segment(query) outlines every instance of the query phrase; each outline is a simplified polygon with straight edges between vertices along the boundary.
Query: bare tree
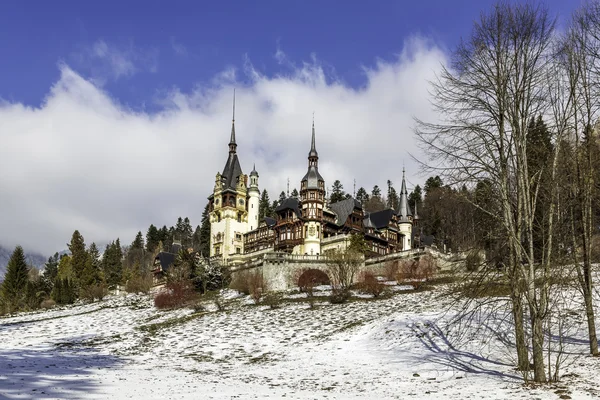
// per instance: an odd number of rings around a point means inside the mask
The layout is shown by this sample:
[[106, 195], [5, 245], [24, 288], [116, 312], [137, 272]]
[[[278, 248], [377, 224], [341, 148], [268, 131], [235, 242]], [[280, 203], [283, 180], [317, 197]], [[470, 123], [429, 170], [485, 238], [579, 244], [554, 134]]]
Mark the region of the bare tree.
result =
[[[600, 154], [596, 129], [600, 111], [600, 95], [598, 84], [600, 77], [600, 3], [595, 2], [587, 4], [575, 13], [563, 40], [559, 55], [568, 80], [569, 107], [566, 119], [574, 147], [573, 162], [574, 172], [570, 187], [572, 200], [569, 204], [572, 240], [572, 254], [585, 306], [591, 355], [598, 355], [598, 342], [596, 333], [593, 300], [592, 255], [592, 242], [595, 224], [593, 204], [598, 195], [598, 184], [596, 176], [599, 165], [598, 160]], [[577, 251], [581, 247], [581, 252]]]
[[[545, 7], [539, 6], [497, 3], [489, 14], [484, 14], [474, 27], [470, 38], [459, 45], [455, 51], [449, 68], [444, 68], [433, 86], [434, 105], [442, 121], [434, 123], [417, 120], [416, 134], [431, 161], [426, 168], [444, 176], [446, 182], [474, 185], [483, 180], [489, 182], [498, 197], [499, 206], [489, 209], [475, 204], [479, 210], [495, 220], [502, 228], [502, 238], [507, 244], [507, 251], [503, 261], [510, 284], [512, 310], [519, 369], [524, 370], [530, 369], [524, 324], [524, 305], [528, 307], [528, 316], [532, 332], [531, 343], [535, 382], [545, 382], [543, 322], [548, 310], [548, 280], [550, 257], [545, 262], [545, 267], [538, 270], [534, 258], [533, 239], [535, 209], [540, 188], [540, 178], [530, 176], [527, 152], [527, 121], [533, 116], [545, 113], [548, 108], [546, 83], [552, 60], [550, 48], [555, 24]], [[551, 162], [549, 168], [556, 168], [556, 162]]]

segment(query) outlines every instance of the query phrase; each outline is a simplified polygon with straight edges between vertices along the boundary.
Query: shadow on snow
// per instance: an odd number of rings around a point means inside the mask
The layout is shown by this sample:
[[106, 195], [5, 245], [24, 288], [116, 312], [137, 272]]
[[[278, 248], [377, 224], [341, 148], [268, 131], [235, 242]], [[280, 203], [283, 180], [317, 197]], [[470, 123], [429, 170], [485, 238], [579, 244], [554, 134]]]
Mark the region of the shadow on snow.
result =
[[484, 357], [477, 354], [456, 348], [444, 333], [435, 323], [429, 322], [425, 330], [416, 326], [411, 327], [413, 331], [428, 351], [424, 356], [425, 360], [429, 361], [433, 363], [468, 373], [479, 374], [483, 374], [508, 379], [523, 379], [520, 375], [507, 373], [493, 368], [504, 367], [510, 367], [510, 364]]
[[100, 354], [93, 348], [82, 348], [74, 341], [67, 344], [63, 344], [55, 348], [49, 347], [22, 349], [0, 350], [0, 397], [53, 398], [80, 398], [98, 391], [101, 387], [99, 381], [94, 378], [94, 372], [101, 369], [118, 367], [123, 363], [122, 359], [109, 355]]

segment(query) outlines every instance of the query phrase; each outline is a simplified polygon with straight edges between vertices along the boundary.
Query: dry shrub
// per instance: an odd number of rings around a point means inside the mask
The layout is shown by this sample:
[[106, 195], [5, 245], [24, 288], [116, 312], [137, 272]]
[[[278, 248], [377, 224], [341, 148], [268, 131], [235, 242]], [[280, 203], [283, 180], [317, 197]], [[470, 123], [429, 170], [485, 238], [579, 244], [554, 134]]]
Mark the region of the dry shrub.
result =
[[329, 300], [331, 304], [340, 304], [345, 303], [350, 299], [351, 295], [348, 289], [334, 289], [333, 291], [332, 289], [332, 294], [330, 295]]
[[397, 279], [398, 283], [406, 283], [412, 285], [415, 290], [420, 289], [425, 282], [429, 282], [433, 277], [437, 270], [437, 263], [435, 259], [429, 255], [424, 255], [418, 260], [403, 260], [400, 265]]
[[359, 285], [360, 290], [364, 293], [373, 295], [375, 297], [379, 297], [385, 290], [385, 286], [377, 277], [374, 273], [369, 271], [366, 271], [361, 274], [361, 279]]
[[272, 309], [276, 309], [280, 307], [281, 306], [281, 302], [283, 298], [282, 294], [278, 292], [270, 292], [266, 294], [264, 298], [263, 303], [267, 305]]
[[194, 303], [197, 299], [197, 294], [194, 290], [192, 283], [188, 280], [170, 282], [155, 296], [154, 301], [155, 307], [159, 309], [170, 309], [179, 308]]
[[54, 300], [50, 299], [46, 299], [41, 302], [40, 307], [44, 309], [50, 309], [55, 307], [56, 303]]
[[107, 286], [103, 283], [98, 283], [86, 286], [80, 289], [80, 298], [84, 300], [92, 302], [95, 300], [102, 300], [108, 294], [108, 290]]
[[246, 295], [250, 295], [256, 304], [259, 304], [262, 297], [268, 290], [268, 286], [266, 281], [263, 276], [262, 271], [256, 269], [251, 271], [247, 270], [239, 271], [234, 274], [230, 284], [230, 288]]
[[248, 285], [251, 296], [255, 303], [255, 304], [259, 304], [262, 297], [268, 290], [268, 286], [266, 281], [263, 276], [262, 271], [255, 270], [255, 271], [248, 273]]
[[141, 275], [135, 275], [130, 279], [126, 282], [125, 289], [128, 293], [141, 293], [145, 294], [149, 293], [150, 289], [152, 288], [153, 282], [153, 278], [151, 274], [145, 274]]
[[385, 263], [384, 268], [384, 274], [385, 278], [389, 281], [393, 281], [397, 279], [400, 268], [400, 264], [397, 259], [393, 261], [389, 261]]
[[166, 286], [156, 295], [154, 300], [155, 306], [160, 309], [170, 309], [183, 307], [194, 303], [197, 299], [198, 295], [190, 278], [190, 266], [184, 263], [180, 265], [173, 266], [168, 270]]
[[437, 271], [438, 267], [437, 260], [430, 255], [425, 255], [421, 256], [418, 262], [418, 267], [421, 278], [428, 282], [433, 278]]

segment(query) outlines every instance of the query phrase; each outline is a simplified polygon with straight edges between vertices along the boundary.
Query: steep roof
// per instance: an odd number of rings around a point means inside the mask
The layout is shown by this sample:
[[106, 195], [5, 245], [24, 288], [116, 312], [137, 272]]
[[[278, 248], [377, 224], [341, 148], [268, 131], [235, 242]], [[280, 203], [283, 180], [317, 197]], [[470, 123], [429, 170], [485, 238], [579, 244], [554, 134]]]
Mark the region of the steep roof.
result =
[[336, 225], [340, 226], [344, 225], [349, 215], [356, 209], [362, 209], [361, 203], [357, 200], [353, 198], [348, 198], [329, 205], [329, 207], [334, 211], [337, 216]]
[[258, 173], [255, 168], [255, 163], [253, 166], [253, 170], [251, 171], [250, 176], [257, 176], [257, 177], [259, 176]]
[[222, 180], [224, 189], [230, 188], [235, 190], [238, 182], [239, 176], [243, 174], [237, 154], [230, 152], [230, 153], [222, 173]]
[[402, 187], [401, 185], [400, 201], [398, 215], [399, 222], [409, 222], [408, 217], [412, 215], [408, 201], [406, 185], [405, 180], [405, 172], [403, 168]]
[[301, 217], [300, 204], [300, 202], [298, 198], [294, 197], [289, 197], [284, 200], [278, 206], [275, 210], [276, 213], [280, 213], [278, 212], [289, 209], [293, 210], [299, 218]]
[[225, 189], [231, 189], [235, 190], [240, 176], [243, 173], [240, 164], [236, 151], [237, 147], [235, 129], [235, 91], [234, 89], [233, 106], [233, 114], [232, 123], [229, 146], [229, 155], [222, 174], [222, 182]]
[[160, 252], [156, 257], [159, 261], [163, 272], [166, 272], [174, 262], [176, 258], [176, 254], [167, 252]]
[[371, 213], [366, 216], [377, 230], [378, 229], [389, 227], [391, 221], [395, 212], [392, 208], [380, 211]]
[[303, 178], [302, 177], [302, 182], [307, 181], [307, 189], [319, 189], [319, 187], [318, 182], [321, 181], [325, 181], [324, 180], [318, 171], [318, 168], [314, 166], [310, 166], [307, 172]]

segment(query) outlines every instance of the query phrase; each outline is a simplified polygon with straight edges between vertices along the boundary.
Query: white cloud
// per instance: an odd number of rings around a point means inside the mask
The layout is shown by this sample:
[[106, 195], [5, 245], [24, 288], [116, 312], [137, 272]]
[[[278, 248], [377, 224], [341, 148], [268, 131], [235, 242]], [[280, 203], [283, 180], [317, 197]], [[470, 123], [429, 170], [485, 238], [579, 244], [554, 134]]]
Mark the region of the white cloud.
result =
[[[236, 87], [236, 127], [239, 155], [244, 171], [249, 174], [254, 162], [260, 175], [260, 186], [268, 189], [272, 199], [277, 198], [289, 178], [291, 188], [297, 187], [306, 170], [310, 139], [312, 114], [315, 110], [317, 148], [320, 156], [320, 170], [328, 186], [339, 178], [347, 191], [352, 192], [353, 179], [368, 190], [375, 184], [385, 187], [386, 180], [391, 179], [399, 190], [403, 162], [406, 166], [409, 183], [419, 183], [417, 167], [408, 154], [418, 152], [412, 133], [413, 117], [432, 118], [426, 84], [445, 59], [444, 52], [422, 40], [416, 39], [407, 42], [396, 60], [377, 62], [375, 67], [366, 70], [367, 84], [360, 90], [351, 88], [325, 73], [316, 58], [285, 75], [268, 77], [255, 70], [248, 58], [243, 65], [247, 85], [240, 84], [235, 69], [228, 68], [208, 87], [199, 87], [188, 93], [175, 89], [162, 99], [163, 111], [151, 114], [129, 110], [91, 81], [84, 79], [65, 64], [60, 64], [61, 77], [52, 87], [42, 107], [33, 108], [17, 103], [0, 102], [0, 228], [0, 244], [11, 247], [20, 242], [26, 249], [49, 253], [63, 249], [74, 229], [79, 229], [88, 243], [95, 241], [101, 243], [120, 237], [124, 243], [131, 242], [138, 230], [145, 232], [150, 223], [172, 226], [178, 216], [189, 216], [194, 225], [198, 224], [208, 196], [212, 190], [215, 175], [225, 164], [230, 130], [232, 90]], [[94, 49], [102, 59], [113, 53], [100, 43]], [[128, 67], [125, 61], [119, 69], [123, 75]]]
[[158, 57], [159, 53], [157, 49], [138, 48], [131, 42], [122, 45], [118, 45], [101, 40], [98, 40], [89, 47], [78, 53], [71, 55], [79, 68], [89, 70], [92, 81], [101, 87], [108, 79], [115, 80], [130, 77], [142, 71], [154, 73], [158, 71]]

